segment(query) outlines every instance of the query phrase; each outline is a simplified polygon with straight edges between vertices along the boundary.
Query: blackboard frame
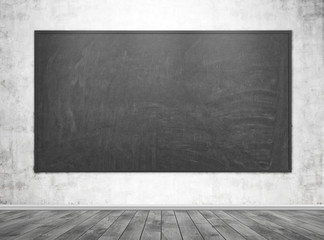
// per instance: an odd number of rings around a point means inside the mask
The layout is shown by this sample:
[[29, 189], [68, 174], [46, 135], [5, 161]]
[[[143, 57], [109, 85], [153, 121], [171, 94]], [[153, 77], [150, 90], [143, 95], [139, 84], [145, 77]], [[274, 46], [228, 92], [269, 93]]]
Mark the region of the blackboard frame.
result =
[[[104, 30], [35, 30], [34, 33], [34, 173], [63, 173], [80, 172], [89, 173], [93, 172], [104, 173], [110, 173], [108, 172], [117, 173], [129, 172], [136, 173], [146, 172], [161, 173], [170, 173], [174, 172], [183, 173], [221, 173], [219, 172], [235, 173], [292, 173], [292, 30], [241, 30], [223, 30], [219, 31], [215, 30], [189, 30], [191, 31], [183, 30], [168, 31], [163, 30], [153, 31], [149, 30], [147, 31], [139, 30], [141, 31], [133, 30], [128, 31], [122, 30], [114, 30], [110, 31]], [[39, 113], [38, 111], [37, 104], [39, 100], [37, 88], [39, 81], [37, 78], [37, 68], [38, 68], [36, 59], [37, 55], [36, 48], [37, 50], [37, 45], [36, 36], [40, 34], [82, 34], [86, 33], [97, 34], [109, 34], [113, 33], [124, 34], [130, 34], [134, 33], [139, 34], [143, 33], [144, 34], [150, 33], [159, 34], [279, 34], [287, 34], [288, 36], [288, 76], [288, 170], [277, 171], [261, 170], [256, 171], [254, 170], [235, 171], [237, 170], [221, 171], [212, 171], [204, 172], [175, 170], [177, 171], [170, 170], [166, 171], [137, 170], [107, 171], [56, 171], [43, 171], [39, 169], [38, 164], [40, 159], [39, 158], [37, 149], [39, 145], [38, 138], [37, 140], [38, 132]]]

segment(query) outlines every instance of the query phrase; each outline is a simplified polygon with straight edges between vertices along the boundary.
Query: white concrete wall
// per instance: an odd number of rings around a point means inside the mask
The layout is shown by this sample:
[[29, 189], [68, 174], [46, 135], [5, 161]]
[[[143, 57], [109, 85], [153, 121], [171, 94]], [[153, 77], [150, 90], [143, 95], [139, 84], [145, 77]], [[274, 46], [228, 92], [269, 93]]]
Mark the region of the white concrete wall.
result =
[[[0, 204], [89, 204], [98, 205], [121, 204], [192, 204], [196, 205], [225, 204], [264, 204], [268, 205], [285, 204], [324, 204], [324, 47], [323, 0], [289, 0], [285, 1], [273, 0], [143, 0], [42, 0], [0, 0]], [[34, 43], [33, 35], [35, 30], [288, 30], [293, 30], [293, 172], [285, 174], [249, 173], [83, 173], [37, 174], [33, 172], [34, 158], [33, 154], [34, 92]]]

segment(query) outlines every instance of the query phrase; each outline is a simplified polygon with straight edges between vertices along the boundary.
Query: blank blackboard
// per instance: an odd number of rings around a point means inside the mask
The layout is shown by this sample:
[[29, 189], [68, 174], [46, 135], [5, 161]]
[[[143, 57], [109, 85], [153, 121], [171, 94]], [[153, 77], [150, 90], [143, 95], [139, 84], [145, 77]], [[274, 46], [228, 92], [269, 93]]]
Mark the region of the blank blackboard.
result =
[[291, 31], [35, 31], [35, 172], [291, 172]]

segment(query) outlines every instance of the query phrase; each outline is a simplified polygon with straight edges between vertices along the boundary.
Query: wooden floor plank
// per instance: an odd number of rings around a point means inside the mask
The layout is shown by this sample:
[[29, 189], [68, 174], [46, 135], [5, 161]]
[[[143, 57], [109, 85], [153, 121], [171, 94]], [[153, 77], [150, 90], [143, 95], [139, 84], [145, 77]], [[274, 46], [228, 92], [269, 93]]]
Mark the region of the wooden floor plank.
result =
[[27, 215], [27, 214], [31, 212], [32, 211], [8, 211], [6, 212], [1, 215], [0, 216], [0, 227], [1, 227], [3, 223], [7, 223], [7, 222], [12, 220], [15, 219], [20, 218]]
[[33, 231], [33, 230], [50, 223], [55, 222], [60, 218], [69, 214], [71, 212], [69, 211], [55, 211], [54, 214], [44, 218], [40, 218], [36, 217], [33, 221], [26, 221], [26, 223], [24, 223], [17, 225], [13, 227], [11, 232], [4, 238], [2, 239], [10, 240], [18, 238], [20, 236], [24, 235], [29, 232]]
[[199, 211], [187, 211], [192, 220], [198, 229], [205, 240], [224, 240], [224, 239], [214, 227], [203, 217]]
[[181, 240], [182, 238], [177, 221], [175, 216], [174, 211], [162, 211], [162, 240]]
[[161, 211], [157, 210], [153, 211], [150, 211], [145, 225], [141, 239], [142, 240], [160, 240], [161, 238], [161, 224], [162, 220]]
[[266, 239], [248, 227], [240, 222], [236, 219], [233, 217], [222, 211], [212, 211], [214, 214], [228, 225], [234, 229], [238, 232], [245, 238], [251, 240], [266, 240]]
[[175, 215], [178, 222], [179, 228], [182, 236], [184, 240], [202, 240], [203, 238], [188, 214], [187, 211], [182, 211], [178, 210], [180, 211], [175, 211]]
[[2, 215], [3, 216], [19, 213], [22, 212], [26, 212], [26, 210], [0, 210], [0, 219]]
[[27, 211], [10, 211], [0, 212], [0, 240], [69, 240], [73, 239], [86, 240], [110, 239], [133, 240], [183, 240], [192, 239], [207, 240], [211, 239], [220, 240], [264, 240], [268, 239], [285, 240], [324, 240], [324, 211], [294, 210], [276, 210], [266, 211], [258, 210], [250, 211], [228, 210], [198, 211], [194, 210], [186, 211], [162, 211], [158, 210], [150, 211], [126, 211], [122, 210], [114, 211], [103, 210], [99, 211], [60, 210], [44, 211]]
[[108, 216], [107, 216], [90, 229], [83, 235], [78, 239], [80, 240], [96, 240], [100, 238], [103, 234], [115, 221], [124, 211], [120, 210], [114, 210], [116, 211], [111, 211]]
[[42, 234], [42, 235], [35, 238], [35, 240], [53, 240], [60, 236], [74, 227], [79, 224], [96, 214], [99, 211], [86, 211], [85, 213], [81, 215], [76, 218], [74, 218], [66, 223], [65, 224], [53, 229], [45, 234]]
[[14, 222], [14, 224], [7, 225], [7, 226], [0, 229], [0, 239], [5, 237], [9, 238], [8, 237], [17, 235], [17, 231], [19, 233], [24, 233], [22, 232], [25, 227], [36, 223], [43, 219], [45, 219], [52, 216], [56, 214], [58, 212], [52, 211], [38, 211], [40, 212], [35, 212], [26, 219], [19, 219], [11, 221], [12, 222]]
[[315, 225], [319, 225], [322, 226], [324, 225], [324, 216], [315, 215], [311, 213], [305, 212], [307, 211], [295, 211], [289, 210], [291, 211], [286, 211], [286, 212], [291, 214], [295, 216], [297, 216], [302, 219], [307, 219], [315, 222]]
[[224, 211], [235, 218], [243, 224], [247, 226], [254, 231], [261, 235], [267, 239], [272, 240], [287, 240], [284, 236], [276, 232], [275, 232], [263, 225], [262, 225], [246, 216], [240, 211], [226, 210], [228, 211]]
[[26, 221], [30, 221], [34, 216], [38, 216], [43, 211], [23, 211], [25, 212], [21, 212], [21, 214], [13, 216], [12, 214], [12, 217], [14, 217], [10, 219], [6, 219], [4, 222], [0, 223], [0, 233], [2, 229], [6, 228], [10, 225], [16, 225], [22, 223], [26, 223]]
[[300, 226], [310, 231], [320, 235], [324, 236], [324, 228], [322, 227], [313, 225], [307, 222], [307, 220], [304, 220], [303, 222], [302, 218], [295, 217], [286, 213], [283, 211], [275, 211], [276, 213], [281, 215], [284, 218], [289, 221], [293, 221], [296, 225]]
[[40, 236], [45, 234], [54, 229], [59, 227], [75, 218], [76, 218], [86, 212], [87, 211], [70, 211], [70, 213], [66, 215], [62, 216], [56, 220], [52, 221], [48, 223], [44, 223], [44, 224], [26, 233], [21, 235], [17, 238], [14, 239], [16, 240], [31, 240], [35, 239]]
[[3, 218], [4, 218], [9, 215], [9, 216], [15, 214], [19, 213], [20, 212], [25, 212], [23, 211], [12, 211], [6, 210], [8, 211], [2, 210], [0, 210], [0, 224], [4, 221]]
[[278, 216], [272, 211], [254, 211], [254, 213], [261, 217], [285, 228], [295, 232], [310, 239], [315, 240], [321, 240], [322, 238], [318, 235], [306, 229], [305, 229], [290, 221], [286, 221], [286, 220], [281, 218]]
[[120, 238], [120, 240], [139, 240], [143, 231], [148, 215], [149, 211], [137, 211], [137, 212], [131, 221], [126, 228], [124, 232]]
[[200, 212], [213, 227], [227, 240], [245, 240], [245, 238], [239, 233], [234, 229], [228, 225], [223, 221], [216, 216], [215, 214], [210, 211], [200, 211]]
[[[4, 214], [11, 212], [12, 212], [14, 211], [6, 210], [0, 210], [0, 217]], [[17, 210], [16, 209], [16, 211], [17, 211]]]
[[280, 211], [281, 214], [289, 218], [291, 218], [297, 220], [298, 222], [302, 222], [308, 225], [312, 225], [316, 230], [314, 231], [320, 234], [324, 235], [324, 231], [323, 227], [324, 223], [319, 220], [315, 220], [310, 216], [304, 213], [290, 210], [291, 211]]
[[73, 240], [78, 238], [82, 235], [89, 229], [95, 225], [101, 220], [108, 215], [110, 211], [99, 211], [94, 215], [87, 219], [81, 223], [75, 226], [57, 238], [55, 239], [58, 240]]
[[322, 219], [324, 219], [324, 211], [322, 210], [300, 210], [298, 211], [304, 212], [310, 215], [318, 217]]
[[265, 226], [271, 230], [271, 231], [276, 232], [280, 234], [286, 238], [292, 240], [308, 240], [310, 239], [306, 237], [295, 232], [285, 228], [271, 221], [267, 220], [264, 219], [260, 217], [252, 211], [241, 211], [241, 212], [244, 216], [248, 217], [257, 222]]
[[125, 211], [107, 230], [99, 239], [102, 240], [115, 240], [119, 239], [130, 222], [136, 213], [136, 211]]

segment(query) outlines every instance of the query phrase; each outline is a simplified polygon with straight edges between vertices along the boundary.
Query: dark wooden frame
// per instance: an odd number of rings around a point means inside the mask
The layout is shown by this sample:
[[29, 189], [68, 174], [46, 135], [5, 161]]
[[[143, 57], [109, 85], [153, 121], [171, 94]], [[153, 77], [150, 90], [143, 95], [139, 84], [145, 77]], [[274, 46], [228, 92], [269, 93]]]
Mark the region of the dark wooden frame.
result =
[[[216, 31], [184, 31], [180, 30], [174, 31], [123, 31], [115, 31], [117, 30], [109, 31], [85, 30], [70, 31], [72, 30], [35, 30], [34, 33], [34, 173], [64, 173], [63, 171], [41, 171], [38, 167], [38, 160], [39, 162], [37, 151], [38, 143], [37, 139], [38, 133], [38, 122], [39, 114], [37, 110], [37, 101], [38, 103], [37, 88], [38, 80], [36, 76], [37, 71], [36, 50], [37, 48], [36, 35], [44, 33], [47, 34], [53, 33], [54, 34], [64, 34], [68, 33], [77, 34], [82, 34], [86, 33], [97, 34], [109, 33], [128, 34], [134, 33], [139, 34], [143, 33], [168, 34], [187, 34], [185, 33], [191, 34], [195, 33], [204, 34], [243, 34], [270, 34], [283, 33], [288, 35], [288, 54], [289, 52], [288, 61], [289, 66], [288, 69], [288, 125], [288, 170], [276, 171], [256, 170], [234, 171], [236, 170], [224, 171], [211, 171], [207, 173], [225, 172], [230, 173], [235, 173], [239, 172], [244, 173], [288, 173], [292, 172], [292, 30], [271, 30], [267, 31], [261, 30], [250, 30], [246, 31], [242, 30]], [[173, 170], [164, 171], [126, 170], [119, 171], [113, 170], [115, 171], [66, 171], [65, 173], [78, 172], [90, 173], [93, 172], [107, 173], [111, 172], [115, 173], [130, 172], [134, 173], [149, 172], [157, 173], [162, 172], [170, 173], [174, 172], [185, 173], [204, 173], [204, 172]]]

